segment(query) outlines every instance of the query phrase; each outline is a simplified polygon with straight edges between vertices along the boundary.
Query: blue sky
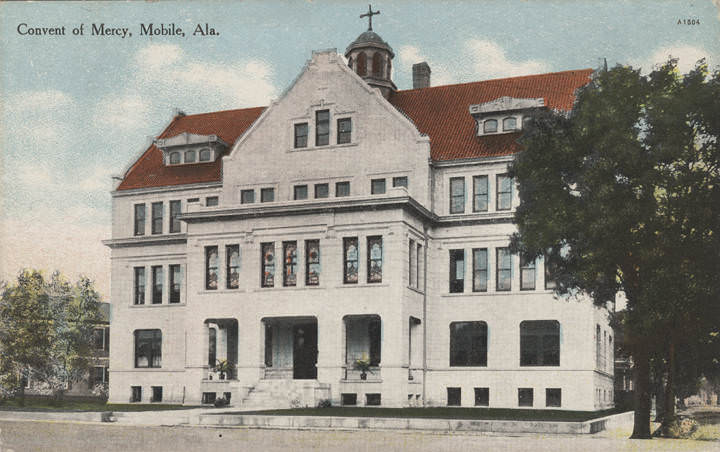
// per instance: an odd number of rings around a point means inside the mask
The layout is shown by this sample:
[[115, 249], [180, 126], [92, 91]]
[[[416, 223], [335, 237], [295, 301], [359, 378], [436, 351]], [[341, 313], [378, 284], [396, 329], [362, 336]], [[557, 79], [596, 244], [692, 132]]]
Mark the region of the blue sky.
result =
[[[368, 9], [365, 1], [168, 2], [138, 2], [0, 3], [0, 279], [11, 280], [21, 267], [56, 268], [73, 277], [81, 272], [93, 277], [102, 293], [109, 296], [109, 252], [99, 241], [110, 236], [110, 205], [111, 175], [120, 173], [168, 122], [175, 107], [190, 113], [263, 105], [279, 95], [297, 75], [313, 49], [337, 48], [341, 53], [368, 25], [357, 17]], [[605, 57], [610, 65], [620, 63], [648, 69], [670, 55], [678, 57], [683, 71], [705, 56], [713, 67], [720, 64], [720, 0], [672, 1], [545, 1], [541, 0], [431, 1], [416, 0], [374, 3], [381, 13], [373, 19], [374, 29], [395, 49], [394, 80], [400, 89], [411, 88], [411, 64], [425, 60], [431, 65], [433, 85], [599, 66]], [[187, 36], [140, 36], [140, 23], [182, 26]], [[18, 34], [18, 25], [24, 23], [31, 27], [65, 27], [67, 36], [31, 36]], [[129, 29], [133, 36], [126, 38], [90, 35], [92, 23]], [[191, 36], [196, 25], [208, 23], [220, 36]], [[72, 29], [84, 23], [84, 36], [73, 36]], [[699, 21], [699, 25], [677, 24], [687, 19]]]

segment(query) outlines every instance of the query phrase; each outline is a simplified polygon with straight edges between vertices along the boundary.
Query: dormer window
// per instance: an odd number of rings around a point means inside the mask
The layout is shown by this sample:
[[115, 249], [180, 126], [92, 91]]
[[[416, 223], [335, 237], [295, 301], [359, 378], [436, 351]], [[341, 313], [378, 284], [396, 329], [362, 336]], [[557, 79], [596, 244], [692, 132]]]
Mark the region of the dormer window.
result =
[[508, 117], [504, 119], [503, 120], [503, 131], [513, 131], [517, 129], [517, 121], [515, 117]]
[[208, 148], [204, 148], [199, 151], [199, 160], [200, 162], [204, 162], [211, 161], [212, 159], [212, 152], [213, 151]]
[[194, 163], [196, 160], [196, 152], [193, 150], [189, 150], [185, 152], [184, 157], [184, 162], [187, 163]]
[[169, 163], [172, 164], [179, 164], [181, 161], [181, 153], [179, 152], [171, 152], [169, 156]]
[[497, 120], [493, 119], [488, 119], [490, 120], [485, 120], [483, 123], [483, 133], [492, 133], [497, 132], [497, 127], [498, 123]]

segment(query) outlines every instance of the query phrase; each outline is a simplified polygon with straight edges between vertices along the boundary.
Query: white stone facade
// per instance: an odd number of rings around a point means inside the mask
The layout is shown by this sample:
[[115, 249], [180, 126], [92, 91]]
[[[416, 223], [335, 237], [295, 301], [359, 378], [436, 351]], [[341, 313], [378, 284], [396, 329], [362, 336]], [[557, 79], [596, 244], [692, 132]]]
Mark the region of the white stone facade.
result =
[[[588, 300], [558, 299], [546, 288], [542, 259], [535, 264], [534, 289], [520, 291], [520, 260], [511, 256], [511, 291], [496, 291], [496, 248], [506, 247], [513, 231], [512, 210], [496, 210], [497, 176], [505, 172], [511, 156], [435, 164], [430, 157], [430, 138], [419, 133], [415, 125], [343, 63], [335, 51], [315, 52], [299, 76], [278, 101], [272, 103], [223, 157], [222, 182], [113, 191], [113, 238], [106, 243], [112, 248], [112, 348], [110, 356], [110, 402], [125, 403], [133, 399], [133, 387], [141, 387], [140, 402], [156, 401], [160, 386], [162, 403], [198, 404], [210, 401], [207, 394], [230, 394], [233, 406], [311, 405], [328, 398], [334, 404], [351, 403], [354, 393], [358, 405], [379, 403], [383, 406], [447, 406], [449, 388], [460, 388], [460, 405], [475, 406], [475, 388], [488, 388], [488, 407], [519, 407], [518, 388], [533, 388], [532, 408], [546, 408], [546, 389], [561, 389], [560, 410], [594, 410], [612, 407], [613, 358], [607, 309], [594, 307]], [[550, 319], [559, 323], [559, 365], [521, 366], [520, 322]], [[450, 323], [480, 321], [486, 323], [486, 365], [450, 366]], [[161, 356], [156, 367], [137, 367], [136, 334], [137, 330], [159, 330]], [[463, 292], [449, 293], [450, 250], [465, 250]], [[345, 238], [357, 238], [358, 283], [346, 283], [343, 275]], [[368, 282], [368, 238], [382, 237], [381, 282]], [[473, 292], [473, 249], [487, 249], [487, 291]], [[283, 286], [283, 246], [290, 241], [297, 245], [296, 286]], [[488, 212], [472, 213], [473, 176], [488, 176]], [[330, 110], [330, 145], [313, 146], [314, 122], [317, 110]], [[320, 260], [319, 285], [307, 285], [306, 244], [319, 240]], [[463, 214], [449, 214], [450, 178], [465, 177], [465, 207]], [[274, 244], [275, 286], [262, 288], [262, 244]], [[239, 247], [238, 288], [229, 288], [226, 253], [235, 246]], [[217, 289], [207, 289], [207, 252], [217, 246]], [[351, 142], [336, 145], [336, 119], [352, 118]], [[169, 233], [169, 202], [180, 200], [182, 215], [180, 232]], [[163, 225], [161, 234], [151, 233], [151, 203], [163, 202]], [[147, 205], [144, 236], [134, 236], [134, 204]], [[294, 148], [294, 123], [309, 123], [308, 147]], [[170, 303], [171, 265], [181, 266], [179, 302]], [[163, 291], [158, 303], [152, 304], [153, 267], [162, 267]], [[145, 268], [144, 304], [136, 304], [135, 268]], [[223, 379], [209, 366], [211, 358], [228, 360], [234, 369]], [[353, 364], [364, 356], [374, 361], [365, 380]], [[313, 199], [313, 186], [328, 183], [328, 198]], [[308, 200], [293, 200], [295, 185], [308, 185]], [[371, 180], [385, 179], [385, 194], [371, 194]], [[337, 182], [350, 182], [350, 196], [336, 197]], [[241, 204], [242, 190], [254, 190], [255, 203]], [[273, 188], [274, 201], [260, 202], [262, 188]], [[606, 336], [597, 355], [596, 327]], [[393, 187], [393, 178], [407, 177], [407, 187]], [[205, 206], [207, 197], [219, 197], [218, 206]], [[211, 333], [218, 344], [211, 355]], [[513, 189], [513, 208], [519, 203]]]

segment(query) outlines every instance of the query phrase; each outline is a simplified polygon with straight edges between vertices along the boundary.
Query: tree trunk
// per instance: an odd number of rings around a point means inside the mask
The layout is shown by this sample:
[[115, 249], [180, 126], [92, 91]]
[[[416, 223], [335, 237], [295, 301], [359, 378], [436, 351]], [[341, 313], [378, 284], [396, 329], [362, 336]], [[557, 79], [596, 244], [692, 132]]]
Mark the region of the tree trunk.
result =
[[665, 388], [663, 379], [664, 371], [661, 360], [653, 360], [654, 365], [652, 367], [651, 381], [653, 396], [655, 400], [655, 415], [654, 422], [661, 422], [665, 411], [664, 408], [664, 392]]
[[670, 430], [676, 421], [675, 408], [675, 393], [674, 388], [675, 366], [675, 339], [671, 336], [668, 349], [667, 374], [664, 395], [664, 404], [665, 410], [662, 419], [662, 432], [663, 436], [670, 436]]
[[636, 439], [651, 439], [650, 424], [650, 400], [649, 355], [647, 349], [640, 343], [635, 346], [633, 375], [634, 381], [634, 426], [631, 438]]

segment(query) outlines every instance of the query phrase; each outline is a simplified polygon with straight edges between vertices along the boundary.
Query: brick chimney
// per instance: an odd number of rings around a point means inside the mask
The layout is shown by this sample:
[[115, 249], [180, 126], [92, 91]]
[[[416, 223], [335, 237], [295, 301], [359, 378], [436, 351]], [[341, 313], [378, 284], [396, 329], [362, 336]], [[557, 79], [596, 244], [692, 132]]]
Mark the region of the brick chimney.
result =
[[430, 80], [431, 70], [427, 62], [423, 62], [412, 65], [413, 85], [413, 89], [417, 89], [430, 87]]

